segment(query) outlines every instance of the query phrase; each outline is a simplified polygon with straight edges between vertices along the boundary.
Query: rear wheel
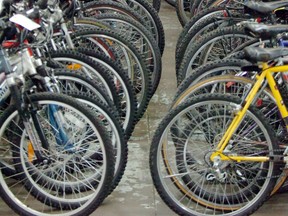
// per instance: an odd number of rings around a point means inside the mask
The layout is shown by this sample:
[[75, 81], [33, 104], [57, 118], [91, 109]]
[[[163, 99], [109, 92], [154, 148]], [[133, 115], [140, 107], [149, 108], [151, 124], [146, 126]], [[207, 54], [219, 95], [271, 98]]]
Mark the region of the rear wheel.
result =
[[[170, 111], [160, 124], [153, 138], [150, 153], [150, 163], [151, 175], [155, 186], [160, 196], [170, 208], [180, 215], [243, 215], [250, 214], [257, 210], [270, 195], [279, 173], [279, 168], [275, 162], [251, 162], [221, 161], [219, 165], [219, 175], [209, 157], [229, 125], [232, 118], [231, 114], [235, 107], [239, 106], [240, 100], [234, 97], [212, 94], [193, 98], [182, 104], [175, 109]], [[228, 154], [239, 155], [267, 156], [272, 152], [279, 155], [277, 143], [273, 130], [256, 108], [250, 107], [240, 125], [232, 137], [233, 141], [227, 150]], [[187, 160], [186, 155], [192, 155], [192, 159]], [[182, 163], [178, 158], [183, 158]], [[248, 131], [246, 125], [250, 125]], [[185, 182], [189, 177], [189, 183]]]
[[[201, 95], [217, 93], [233, 95], [243, 99], [243, 96], [247, 95], [250, 90], [250, 86], [253, 85], [253, 80], [243, 77], [236, 76], [230, 75], [224, 75], [222, 76], [215, 76], [198, 81], [197, 83], [186, 88], [181, 85], [178, 89], [182, 89], [184, 91], [178, 91], [175, 97], [174, 103], [172, 107], [174, 109], [181, 104], [193, 97]], [[269, 122], [276, 134], [278, 140], [284, 143], [287, 143], [287, 133], [285, 125], [281, 117], [271, 92], [266, 87], [258, 96], [256, 101], [254, 105], [260, 110], [262, 114]], [[278, 191], [281, 192], [287, 190], [287, 182], [285, 182], [287, 175], [287, 169], [284, 169], [279, 177], [271, 195], [272, 195]], [[190, 153], [185, 155], [185, 159], [189, 165], [193, 159]], [[184, 160], [179, 155], [176, 160], [180, 163]], [[186, 184], [190, 180], [186, 179]], [[283, 150], [286, 146], [282, 146]]]

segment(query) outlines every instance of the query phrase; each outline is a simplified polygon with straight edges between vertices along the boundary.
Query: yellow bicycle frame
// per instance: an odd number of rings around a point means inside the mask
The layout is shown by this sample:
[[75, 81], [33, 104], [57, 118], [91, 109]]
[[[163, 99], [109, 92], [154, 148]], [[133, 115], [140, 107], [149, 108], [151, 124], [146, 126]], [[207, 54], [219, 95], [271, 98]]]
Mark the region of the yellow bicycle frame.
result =
[[288, 65], [269, 67], [267, 63], [262, 63], [262, 70], [261, 74], [256, 76], [256, 81], [253, 86], [245, 100], [244, 106], [239, 108], [241, 109], [237, 112], [235, 116], [227, 130], [218, 144], [215, 151], [210, 156], [211, 161], [214, 161], [215, 157], [217, 157], [221, 160], [233, 160], [239, 162], [243, 161], [264, 162], [269, 161], [271, 157], [265, 156], [239, 156], [223, 154], [223, 152], [228, 144], [229, 141], [234, 133], [241, 122], [246, 112], [253, 101], [265, 78], [267, 79], [267, 82], [274, 97], [276, 102], [276, 104], [286, 125], [286, 128], [288, 128], [286, 121], [288, 114], [287, 109], [284, 103], [281, 95], [277, 87], [276, 81], [273, 76], [273, 73], [278, 72], [288, 72]]

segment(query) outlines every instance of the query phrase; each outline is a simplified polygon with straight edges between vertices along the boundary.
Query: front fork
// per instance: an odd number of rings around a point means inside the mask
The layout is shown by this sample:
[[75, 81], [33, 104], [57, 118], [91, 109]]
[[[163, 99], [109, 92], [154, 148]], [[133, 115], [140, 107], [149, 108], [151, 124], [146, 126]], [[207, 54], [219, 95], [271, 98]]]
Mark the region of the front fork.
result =
[[[32, 103], [27, 103], [28, 98], [26, 94], [22, 94], [19, 89], [17, 84], [9, 86], [10, 88], [12, 100], [15, 104], [17, 108], [20, 118], [23, 122], [25, 130], [31, 143], [33, 147], [33, 155], [34, 153], [38, 161], [42, 162], [46, 161], [44, 155], [40, 152], [43, 152], [43, 149], [49, 149], [49, 144], [45, 136], [36, 113], [36, 108], [35, 110], [33, 106], [28, 108], [28, 104], [32, 106]], [[33, 124], [31, 123], [30, 118], [32, 119]]]
[[[37, 158], [38, 161], [44, 161], [45, 159], [41, 153], [45, 149], [49, 149], [49, 144], [46, 138], [36, 113], [37, 111], [34, 106], [31, 102], [28, 96], [25, 92], [26, 91], [25, 87], [19, 88], [25, 82], [24, 73], [27, 72], [32, 76], [38, 74], [31, 59], [28, 50], [24, 50], [21, 54], [23, 59], [27, 60], [25, 66], [27, 67], [18, 67], [18, 62], [16, 61], [12, 65], [16, 65], [12, 68], [10, 61], [5, 51], [1, 49], [0, 54], [1, 62], [6, 75], [7, 86], [9, 87], [11, 94], [12, 103], [16, 105], [18, 113], [20, 118], [23, 122], [25, 130], [28, 136], [33, 148], [33, 153]], [[33, 125], [31, 122], [32, 119]]]

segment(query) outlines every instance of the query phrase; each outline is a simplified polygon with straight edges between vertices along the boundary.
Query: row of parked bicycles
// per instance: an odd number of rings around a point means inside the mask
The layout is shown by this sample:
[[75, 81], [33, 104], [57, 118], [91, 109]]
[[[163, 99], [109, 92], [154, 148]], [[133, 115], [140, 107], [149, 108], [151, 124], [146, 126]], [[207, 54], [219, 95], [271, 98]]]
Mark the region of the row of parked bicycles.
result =
[[253, 214], [267, 199], [278, 192], [287, 192], [288, 134], [287, 130], [288, 104], [288, 27], [287, 23], [288, 9], [288, 0], [270, 2], [248, 1], [242, 3], [237, 1], [196, 11], [185, 25], [176, 45], [176, 72], [178, 88], [169, 111], [159, 125], [153, 137], [150, 152], [150, 166], [153, 182], [159, 194], [165, 203], [175, 212], [180, 215], [219, 215], [240, 216]]
[[161, 57], [165, 44], [163, 26], [156, 11], [150, 3], [141, 0], [113, 1], [44, 0], [1, 0], [0, 5], [0, 69], [0, 103], [1, 107], [0, 118], [0, 194], [4, 202], [14, 211], [20, 215], [90, 215], [117, 186], [125, 170], [128, 154], [127, 143], [136, 123], [143, 115], [153, 94], [156, 90], [161, 76]]

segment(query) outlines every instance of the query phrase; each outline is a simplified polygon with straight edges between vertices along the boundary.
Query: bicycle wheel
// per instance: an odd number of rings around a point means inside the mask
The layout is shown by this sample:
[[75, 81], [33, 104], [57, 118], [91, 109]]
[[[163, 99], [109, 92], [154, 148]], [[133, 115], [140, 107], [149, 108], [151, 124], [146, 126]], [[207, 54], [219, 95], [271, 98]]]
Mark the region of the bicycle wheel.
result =
[[68, 95], [78, 100], [84, 104], [91, 109], [102, 122], [105, 127], [113, 146], [115, 161], [115, 171], [113, 180], [111, 184], [110, 190], [108, 195], [112, 193], [119, 183], [124, 173], [126, 167], [128, 155], [128, 151], [127, 138], [122, 127], [121, 128], [120, 119], [117, 110], [113, 109], [110, 107], [104, 104], [96, 98], [84, 93], [76, 92], [71, 92], [67, 92]]
[[[210, 62], [195, 69], [191, 71], [191, 73], [181, 82], [176, 92], [181, 92], [190, 86], [194, 84], [195, 84], [201, 80], [211, 77], [220, 75], [224, 75], [228, 74], [235, 75], [239, 74], [240, 75], [245, 75], [245, 71], [241, 71], [241, 67], [246, 65], [248, 63], [245, 60], [229, 58], [230, 59], [226, 59]], [[176, 93], [176, 96], [180, 94]]]
[[191, 69], [195, 69], [197, 67], [210, 61], [213, 61], [225, 58], [227, 56], [233, 52], [237, 51], [237, 48], [248, 42], [254, 38], [246, 35], [242, 27], [237, 27], [233, 26], [231, 27], [227, 27], [215, 30], [203, 37], [193, 45], [189, 51], [187, 51], [187, 54], [182, 61], [181, 65], [180, 65], [177, 78], [179, 83], [187, 76], [191, 73]]
[[[89, 95], [100, 100], [106, 104], [110, 106], [108, 107], [114, 108], [115, 106], [113, 102], [110, 98], [105, 92], [105, 90], [101, 89], [100, 86], [91, 79], [83, 74], [76, 72], [72, 73], [65, 69], [53, 69], [53, 75], [54, 73], [53, 79], [57, 79], [56, 84], [57, 82], [57, 87], [61, 93], [66, 94], [71, 91], [76, 92], [81, 92]], [[10, 151], [6, 148], [1, 148], [1, 166], [3, 166], [2, 171], [7, 176], [15, 175], [15, 169], [9, 165], [9, 161], [7, 164], [6, 160], [10, 161], [12, 157]], [[34, 83], [28, 83], [25, 85], [32, 87]], [[2, 113], [5, 109], [3, 107]], [[9, 104], [9, 102], [6, 103]]]
[[[115, 171], [113, 181], [112, 181], [109, 193], [107, 196], [116, 188], [120, 181], [125, 170], [127, 162], [127, 158], [128, 150], [127, 141], [125, 137], [123, 129], [120, 124], [120, 119], [117, 110], [112, 107], [109, 107], [103, 103], [99, 99], [92, 96], [86, 93], [74, 91], [66, 91], [65, 93], [70, 96], [76, 99], [93, 111], [94, 116], [102, 123], [106, 130], [110, 140], [113, 147], [113, 151], [115, 160]], [[37, 183], [49, 190], [55, 190], [55, 184], [56, 186], [58, 181], [54, 182], [50, 172], [48, 177], [38, 177], [36, 171], [33, 174], [35, 180], [37, 175]], [[72, 193], [66, 189], [65, 193]], [[80, 187], [76, 189], [83, 191]], [[76, 201], [72, 200], [72, 205]], [[28, 191], [32, 188], [27, 188]]]
[[[152, 5], [157, 12], [161, 11], [160, 10], [161, 5], [161, 1], [159, 0], [154, 0], [152, 1]], [[151, 2], [149, 0], [148, 1], [151, 5]]]
[[109, 74], [106, 69], [102, 67], [98, 64], [88, 57], [80, 53], [78, 53], [73, 50], [65, 49], [67, 50], [62, 50], [49, 52], [46, 58], [47, 66], [53, 68], [64, 68], [73, 71], [79, 72], [84, 74], [89, 77], [94, 79], [94, 82], [96, 82], [100, 85], [102, 89], [104, 89], [114, 103], [116, 107], [120, 108], [120, 102], [117, 94], [116, 88], [114, 84], [113, 79]]
[[193, 5], [192, 3], [191, 9], [192, 15], [193, 17], [203, 10], [203, 9], [208, 8], [216, 1], [214, 0], [194, 0]]
[[86, 3], [81, 7], [81, 13], [82, 11], [84, 17], [91, 17], [98, 14], [107, 13], [111, 13], [122, 14], [131, 17], [136, 20], [145, 22], [144, 21], [137, 13], [130, 8], [124, 5], [117, 2], [109, 1], [94, 1]]
[[100, 87], [91, 77], [86, 76], [82, 73], [76, 72], [71, 73], [71, 71], [64, 69], [53, 69], [53, 73], [54, 77], [57, 81], [57, 85], [61, 93], [65, 94], [69, 92], [79, 92], [87, 94], [85, 95], [90, 95], [100, 100], [105, 104], [106, 104], [111, 107], [115, 106], [113, 102], [105, 91], [105, 90]]
[[[179, 86], [179, 90], [176, 94], [172, 103], [171, 109], [174, 109], [182, 103], [191, 98], [200, 95], [211, 94], [216, 93], [227, 94], [235, 96], [240, 97], [246, 96], [250, 89], [249, 87], [253, 84], [253, 80], [248, 78], [239, 76], [231, 75], [217, 75], [202, 79], [195, 83], [188, 86], [186, 82], [184, 82]], [[259, 97], [263, 100], [268, 100], [275, 105], [275, 101], [273, 98], [272, 94], [269, 89], [270, 88], [265, 88]], [[264, 104], [267, 105], [267, 103]]]
[[[158, 13], [160, 11], [161, 1], [159, 0], [147, 0], [147, 4], [148, 2]], [[84, 1], [87, 2], [92, 2], [90, 1]]]
[[[3, 114], [0, 118], [0, 136], [2, 141], [8, 142], [13, 155], [12, 165], [16, 168], [17, 174], [12, 177], [5, 176], [0, 171], [0, 188], [2, 199], [17, 213], [23, 215], [87, 215], [94, 211], [103, 201], [109, 191], [114, 172], [114, 160], [112, 146], [110, 141], [107, 136], [105, 129], [100, 122], [91, 111], [72, 98], [67, 96], [51, 93], [40, 93], [29, 96], [31, 104], [35, 108], [30, 114], [36, 116], [50, 147], [41, 146], [36, 153], [36, 148], [34, 148], [32, 141], [28, 138], [21, 119], [15, 106], [10, 106]], [[59, 133], [56, 129], [56, 124], [51, 119], [50, 112], [53, 106], [56, 109], [59, 115], [62, 114], [61, 126], [67, 137], [66, 141], [57, 139]], [[35, 121], [30, 120], [29, 123], [36, 132], [34, 125]], [[10, 134], [14, 136], [6, 136], [6, 131]], [[43, 180], [48, 183], [43, 185]]]
[[152, 96], [153, 89], [152, 85], [151, 74], [148, 69], [144, 62], [143, 56], [141, 56], [133, 44], [129, 43], [120, 35], [110, 30], [84, 29], [86, 30], [80, 30], [76, 32], [72, 35], [73, 42], [74, 42], [76, 47], [86, 47], [94, 49], [97, 45], [94, 41], [98, 39], [101, 40], [110, 40], [110, 47], [114, 48], [117, 52], [117, 57], [121, 56], [121, 59], [114, 59], [117, 63], [121, 64], [123, 69], [125, 70], [132, 82], [136, 95], [138, 103], [138, 114], [137, 112], [138, 119], [143, 115]]
[[219, 13], [219, 14], [220, 17], [222, 13], [220, 13], [219, 12], [220, 10], [220, 12], [225, 8], [219, 7], [210, 7], [212, 8], [208, 8], [202, 11], [194, 17], [187, 22], [180, 34], [177, 41], [176, 46], [176, 50], [174, 51], [177, 51], [177, 49], [179, 42], [181, 42], [186, 35], [194, 25], [196, 25], [204, 19], [210, 16], [213, 16], [214, 14], [215, 13]]
[[[93, 89], [89, 89], [93, 91], [93, 93], [87, 91], [87, 85], [88, 87], [94, 86], [91, 80], [85, 78], [79, 74], [59, 70], [54, 73], [58, 81], [58, 85], [61, 92], [65, 94], [73, 97], [80, 101], [87, 106], [93, 111], [95, 112], [95, 116], [100, 119], [103, 124], [108, 132], [114, 148], [115, 160], [115, 172], [113, 180], [110, 189], [110, 193], [114, 190], [120, 181], [126, 167], [128, 150], [127, 143], [122, 127], [120, 125], [120, 120], [119, 115], [116, 109], [113, 105], [108, 102], [109, 106], [104, 104], [102, 99], [99, 100], [99, 97], [95, 97]], [[7, 175], [11, 176], [16, 174], [14, 167], [11, 166], [9, 162], [4, 162], [10, 160], [13, 158], [11, 154], [7, 155], [6, 153], [1, 159], [2, 172], [5, 171], [3, 175]], [[9, 147], [7, 148], [1, 148], [2, 151], [9, 152]], [[41, 184], [46, 184], [46, 188], [49, 183], [45, 182]], [[9, 134], [10, 136], [14, 136], [14, 134]], [[38, 183], [40, 183], [40, 179], [39, 177]], [[88, 85], [85, 83], [88, 80]]]
[[225, 7], [215, 7], [213, 8], [209, 8], [203, 11], [192, 18], [185, 26], [178, 39], [176, 46], [175, 54], [176, 68], [177, 72], [179, 68], [183, 58], [187, 53], [186, 51], [191, 49], [192, 46], [206, 34], [218, 28], [230, 26], [236, 23], [236, 19], [235, 21], [228, 19], [227, 21], [227, 17], [232, 17], [237, 16], [237, 11], [229, 9], [227, 11]]
[[140, 24], [142, 24], [151, 32], [154, 37], [162, 55], [164, 51], [165, 45], [165, 35], [163, 26], [157, 11], [151, 6], [149, 4], [146, 0], [127, 0], [123, 1], [119, 0], [122, 4], [126, 4], [127, 5], [139, 14], [145, 22]]
[[[258, 209], [268, 197], [273, 189], [279, 172], [279, 168], [277, 164], [273, 162], [268, 162], [264, 163], [254, 162], [221, 161], [220, 175], [217, 175], [209, 156], [216, 149], [214, 149], [229, 125], [230, 120], [234, 117], [232, 113], [235, 108], [239, 106], [240, 100], [231, 96], [226, 95], [212, 94], [193, 98], [180, 105], [175, 109], [170, 111], [168, 115], [162, 120], [153, 138], [150, 153], [150, 163], [151, 175], [155, 186], [159, 194], [163, 200], [172, 210], [181, 215], [243, 215], [250, 214]], [[243, 120], [232, 137], [233, 142], [229, 148], [229, 154], [240, 155], [267, 156], [272, 152], [279, 155], [277, 143], [273, 130], [265, 120], [256, 108], [251, 106], [247, 112]], [[189, 154], [193, 156], [193, 160], [185, 160], [181, 167], [177, 161], [179, 154], [182, 158]], [[190, 178], [189, 184], [185, 184], [182, 178]], [[180, 146], [183, 151], [178, 151]]]
[[[127, 6], [126, 2], [122, 4], [122, 3], [106, 1], [92, 1], [94, 2], [87, 3], [82, 7], [82, 11], [84, 16], [89, 17], [99, 14], [106, 13], [118, 14], [122, 14], [131, 17], [145, 26], [148, 31], [152, 31], [153, 36], [157, 42], [161, 53], [163, 53], [165, 44], [165, 39], [163, 27], [158, 15], [149, 4], [134, 2], [130, 5], [137, 8], [137, 10]], [[147, 11], [151, 11], [148, 14]]]
[[[253, 84], [253, 80], [244, 77], [240, 77], [231, 75], [223, 75], [219, 76], [213, 76], [202, 80], [193, 85], [191, 85], [184, 89], [181, 84], [179, 88], [184, 91], [178, 91], [172, 104], [172, 109], [174, 109], [182, 103], [193, 97], [206, 94], [211, 94], [216, 93], [227, 94], [235, 96], [241, 98], [246, 95], [247, 95], [250, 90], [250, 86]], [[284, 123], [279, 112], [272, 94], [268, 88], [265, 88], [262, 93], [258, 95], [257, 99], [254, 103], [255, 107], [260, 110], [263, 115], [269, 122], [271, 126], [275, 132], [278, 140], [286, 144], [285, 138], [287, 134], [286, 128]], [[285, 185], [285, 181], [287, 176], [287, 170], [284, 170], [279, 177], [275, 186], [271, 194], [272, 195], [278, 191], [280, 192], [285, 190], [287, 187], [287, 181]], [[187, 161], [192, 160], [189, 154], [185, 156]], [[184, 161], [179, 156], [177, 162]], [[185, 183], [190, 181], [188, 178]], [[285, 149], [285, 145], [281, 148]]]
[[145, 62], [152, 74], [153, 88], [153, 94], [157, 88], [160, 81], [161, 75], [162, 64], [160, 51], [153, 37], [150, 32], [146, 30], [144, 26], [137, 22], [126, 16], [121, 15], [117, 14], [101, 14], [94, 17], [98, 18], [97, 19], [102, 21], [105, 23], [109, 24], [110, 27], [115, 30], [119, 33], [129, 41], [131, 41], [142, 55], [145, 56]]
[[179, 21], [182, 26], [183, 28], [187, 22], [192, 18], [192, 15], [191, 8], [194, 1], [195, 0], [177, 0], [176, 3], [176, 10], [177, 16]]
[[105, 68], [112, 78], [116, 88], [121, 107], [118, 111], [121, 118], [121, 122], [125, 131], [125, 133], [129, 138], [132, 133], [135, 125], [138, 118], [136, 113], [138, 112], [137, 107], [138, 102], [136, 98], [136, 94], [133, 88], [132, 82], [121, 66], [121, 65], [111, 59], [102, 53], [90, 49], [82, 48], [76, 48], [77, 51], [86, 55], [90, 57], [98, 64]]
[[76, 26], [76, 29], [88, 27], [93, 27], [106, 29], [108, 28], [109, 30], [109, 26], [105, 24], [105, 23], [98, 20], [93, 17], [75, 17], [73, 21], [73, 25], [70, 27], [75, 28]]

